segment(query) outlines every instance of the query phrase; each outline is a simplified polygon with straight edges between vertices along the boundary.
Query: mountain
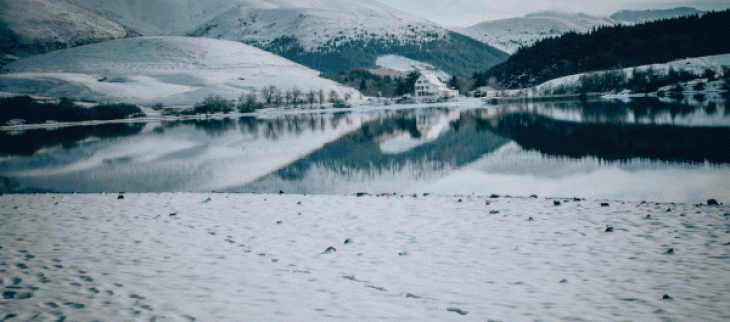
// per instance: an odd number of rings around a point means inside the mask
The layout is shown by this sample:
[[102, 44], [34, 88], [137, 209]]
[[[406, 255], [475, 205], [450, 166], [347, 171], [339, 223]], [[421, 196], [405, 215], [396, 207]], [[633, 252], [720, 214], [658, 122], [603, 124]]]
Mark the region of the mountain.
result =
[[690, 16], [650, 22], [632, 26], [621, 25], [610, 27], [602, 27], [592, 32], [582, 34], [571, 32], [558, 37], [539, 41], [532, 46], [520, 49], [505, 62], [481, 73], [475, 73], [476, 78], [482, 83], [493, 77], [507, 88], [521, 88], [533, 86], [559, 77], [593, 71], [606, 70], [651, 64], [665, 63], [679, 59], [726, 54], [730, 53], [730, 44], [725, 40], [730, 39], [730, 9], [719, 12], [710, 12], [700, 16]]
[[484, 22], [457, 30], [461, 33], [503, 50], [509, 53], [514, 53], [521, 47], [529, 47], [539, 40], [550, 37], [556, 37], [571, 31], [578, 32], [587, 32], [598, 26], [612, 26], [617, 23], [613, 19], [591, 16], [584, 14], [579, 14], [550, 11], [529, 14], [523, 17], [504, 19]]
[[477, 70], [487, 68], [505, 60], [508, 55], [497, 49], [428, 21], [404, 13], [373, 0], [216, 0], [212, 1], [192, 0], [172, 2], [165, 0], [133, 1], [81, 0], [68, 0], [74, 3], [125, 24], [144, 34], [183, 35], [231, 40], [246, 43], [274, 53], [325, 73], [334, 74], [355, 68], [375, 68], [378, 57], [386, 55], [397, 55], [430, 64], [451, 74], [466, 76]]
[[63, 1], [43, 0], [0, 0], [0, 56], [23, 56], [42, 53], [54, 50], [114, 39], [138, 36], [135, 32], [117, 23], [89, 11]]
[[334, 91], [356, 95], [356, 91], [318, 77], [320, 73], [260, 49], [236, 42], [204, 38], [161, 36], [122, 39], [56, 51], [19, 60], [6, 66], [0, 76], [0, 91], [55, 97], [65, 97], [102, 102], [120, 102], [141, 104], [190, 105], [201, 102], [209, 95], [220, 95], [228, 99], [235, 99], [242, 95], [272, 85], [281, 90], [293, 89]]
[[241, 0], [146, 0], [142, 1], [126, 0], [64, 0], [78, 6], [87, 9], [124, 25], [146, 36], [167, 35], [184, 35], [201, 24], [213, 18], [217, 15], [241, 4]]
[[623, 10], [613, 14], [610, 18], [624, 24], [635, 24], [658, 20], [674, 18], [684, 16], [704, 14], [704, 11], [701, 11], [694, 8], [684, 7], [679, 7], [677, 8], [662, 10]]

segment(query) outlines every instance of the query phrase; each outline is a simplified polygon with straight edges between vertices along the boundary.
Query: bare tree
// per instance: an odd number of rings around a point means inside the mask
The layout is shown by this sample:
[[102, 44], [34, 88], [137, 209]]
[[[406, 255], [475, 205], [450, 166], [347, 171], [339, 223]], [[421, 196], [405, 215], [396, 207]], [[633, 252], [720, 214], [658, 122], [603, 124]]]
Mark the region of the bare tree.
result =
[[303, 94], [301, 90], [295, 86], [292, 90], [292, 97], [293, 101], [292, 103], [296, 106], [300, 101], [300, 97], [302, 97], [302, 93]]
[[324, 89], [320, 89], [317, 93], [318, 97], [318, 101], [321, 106], [325, 101], [325, 94], [323, 90]]
[[337, 91], [331, 89], [329, 97], [329, 102], [331, 103], [335, 103], [339, 101], [339, 95]]
[[281, 91], [277, 89], [276, 88], [272, 94], [272, 99], [275, 105], [279, 106], [282, 105], [283, 98], [282, 95]]
[[307, 101], [310, 105], [310, 108], [312, 108], [312, 106], [316, 99], [316, 93], [314, 90], [310, 89], [307, 93]]
[[239, 109], [241, 113], [248, 113], [252, 112], [261, 106], [257, 102], [257, 97], [255, 92], [251, 92], [245, 95], [242, 95], [239, 99], [238, 109]]
[[285, 92], [285, 96], [286, 104], [288, 105], [292, 103], [293, 95], [292, 90], [288, 90]]
[[277, 90], [275, 86], [271, 85], [267, 86], [262, 89], [262, 95], [264, 99], [267, 104], [271, 104], [275, 93]]

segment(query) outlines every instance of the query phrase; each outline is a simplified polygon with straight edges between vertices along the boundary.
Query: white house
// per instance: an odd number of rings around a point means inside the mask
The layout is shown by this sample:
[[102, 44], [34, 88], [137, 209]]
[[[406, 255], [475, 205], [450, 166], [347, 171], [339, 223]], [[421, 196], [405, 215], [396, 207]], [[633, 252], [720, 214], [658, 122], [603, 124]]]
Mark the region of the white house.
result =
[[422, 73], [415, 83], [415, 88], [414, 92], [416, 97], [458, 97], [460, 93], [456, 90], [450, 89], [434, 75], [430, 74], [426, 74]]

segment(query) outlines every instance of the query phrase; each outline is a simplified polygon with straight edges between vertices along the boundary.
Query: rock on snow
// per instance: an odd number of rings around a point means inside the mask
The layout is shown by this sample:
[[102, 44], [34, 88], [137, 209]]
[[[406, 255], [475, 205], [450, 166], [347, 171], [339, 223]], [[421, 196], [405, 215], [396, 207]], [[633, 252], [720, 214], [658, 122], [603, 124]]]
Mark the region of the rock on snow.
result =
[[[462, 321], [569, 320], [602, 321], [616, 320], [719, 321], [727, 318], [730, 299], [727, 261], [730, 257], [727, 206], [672, 204], [672, 212], [663, 204], [611, 201], [611, 207], [600, 207], [603, 201], [563, 199], [561, 207], [553, 207], [553, 199], [529, 198], [491, 198], [476, 196], [387, 196], [211, 194], [168, 193], [160, 194], [125, 194], [122, 200], [115, 194], [86, 194], [0, 195], [0, 311], [11, 321], [41, 320], [48, 321], [104, 320], [113, 317], [118, 321], [332, 321]], [[334, 245], [338, 248], [324, 255], [322, 251]], [[616, 228], [612, 233], [604, 233], [606, 225]], [[675, 250], [672, 256], [665, 255], [668, 248]], [[346, 238], [357, 242], [343, 244]]]

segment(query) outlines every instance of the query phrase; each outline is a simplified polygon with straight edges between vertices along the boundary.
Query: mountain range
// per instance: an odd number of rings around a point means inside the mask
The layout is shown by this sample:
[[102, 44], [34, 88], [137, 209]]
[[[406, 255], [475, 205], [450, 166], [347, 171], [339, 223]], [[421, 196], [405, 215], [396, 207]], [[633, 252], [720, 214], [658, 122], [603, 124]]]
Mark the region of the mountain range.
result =
[[[81, 50], [63, 50], [9, 65], [1, 71], [0, 90], [58, 95], [90, 99], [130, 100], [143, 103], [157, 100], [172, 104], [184, 104], [186, 100], [203, 98], [203, 94], [222, 94], [230, 98], [266, 85], [277, 85], [284, 89], [298, 87], [305, 90], [313, 86], [300, 75], [335, 74], [357, 68], [397, 65], [424, 66], [447, 75], [470, 77], [476, 71], [485, 70], [507, 60], [510, 52], [546, 37], [558, 36], [569, 31], [587, 31], [598, 26], [624, 24], [676, 15], [693, 14], [696, 10], [688, 8], [665, 11], [622, 11], [611, 17], [603, 17], [555, 12], [541, 12], [518, 18], [487, 22], [459, 30], [442, 26], [397, 10], [374, 0], [181, 0], [0, 0], [0, 67], [17, 58], [70, 47], [125, 38], [146, 36], [138, 41], [109, 43]], [[252, 55], [225, 59], [220, 65], [231, 69], [238, 76], [222, 75], [206, 59], [208, 54], [217, 57], [231, 50], [234, 43], [254, 46], [272, 54], [262, 61], [252, 58], [264, 55], [260, 51]], [[251, 71], [262, 71], [275, 60], [273, 71], [283, 66], [292, 66], [295, 83], [279, 78], [263, 84], [253, 83], [261, 78]], [[342, 88], [327, 82], [315, 82], [313, 90], [334, 89], [342, 93]], [[123, 47], [133, 51], [130, 57], [113, 51]], [[160, 91], [139, 90], [153, 85], [160, 85]], [[158, 67], [163, 65], [169, 68], [162, 77]], [[253, 52], [251, 48], [241, 49], [236, 52]], [[166, 57], [165, 50], [178, 51]], [[157, 66], [150, 71], [141, 66]], [[115, 86], [125, 89], [115, 94]], [[273, 75], [269, 70], [260, 75]]]
[[699, 14], [704, 12], [693, 8], [682, 7], [668, 10], [622, 10], [608, 17], [593, 16], [581, 13], [571, 13], [551, 11], [537, 12], [520, 17], [482, 22], [465, 28], [456, 29], [458, 32], [491, 45], [511, 54], [521, 47], [528, 47], [542, 39], [559, 36], [571, 31], [581, 33], [587, 32], [602, 26], [631, 25], [652, 21]]
[[333, 74], [352, 69], [374, 67], [378, 57], [391, 54], [398, 55], [431, 64], [449, 73], [465, 76], [469, 75], [475, 70], [487, 68], [505, 60], [508, 55], [502, 51], [424, 19], [418, 18], [387, 6], [375, 0], [247, 0], [181, 1], [151, 0], [147, 1], [69, 0], [68, 1], [126, 25], [143, 35], [182, 35], [239, 41], [274, 53], [322, 72]]

